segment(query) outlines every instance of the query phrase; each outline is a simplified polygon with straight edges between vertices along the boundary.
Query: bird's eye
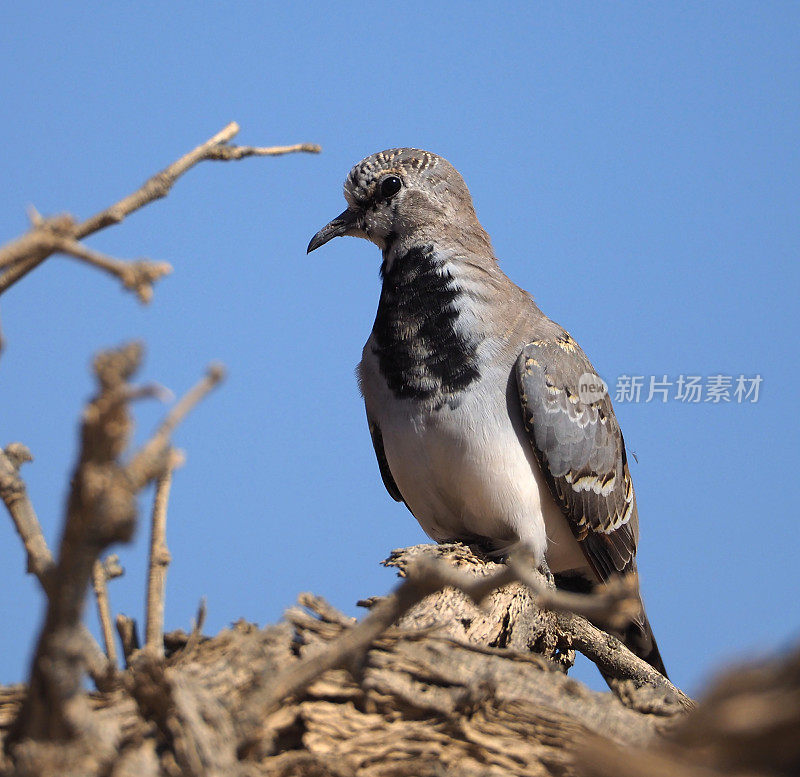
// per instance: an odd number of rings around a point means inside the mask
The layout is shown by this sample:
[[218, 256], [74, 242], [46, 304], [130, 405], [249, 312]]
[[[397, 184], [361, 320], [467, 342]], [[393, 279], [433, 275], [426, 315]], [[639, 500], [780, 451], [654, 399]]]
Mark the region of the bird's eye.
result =
[[380, 196], [382, 199], [386, 199], [390, 198], [400, 190], [402, 186], [401, 180], [396, 176], [387, 176], [380, 182]]

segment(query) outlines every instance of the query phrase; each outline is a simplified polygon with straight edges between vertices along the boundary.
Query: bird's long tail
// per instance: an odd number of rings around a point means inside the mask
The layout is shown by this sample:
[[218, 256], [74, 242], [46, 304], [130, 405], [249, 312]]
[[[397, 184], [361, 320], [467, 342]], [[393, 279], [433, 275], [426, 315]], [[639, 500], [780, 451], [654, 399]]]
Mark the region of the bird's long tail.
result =
[[[636, 655], [648, 663], [663, 675], [668, 678], [667, 672], [662, 659], [640, 595], [639, 595], [640, 608], [638, 616], [629, 623], [624, 629], [610, 632], [616, 636]], [[597, 583], [590, 581], [586, 573], [582, 571], [571, 571], [564, 573], [556, 573], [554, 577], [557, 587], [566, 590], [581, 593], [590, 593]], [[594, 624], [601, 628], [607, 628], [602, 624]]]

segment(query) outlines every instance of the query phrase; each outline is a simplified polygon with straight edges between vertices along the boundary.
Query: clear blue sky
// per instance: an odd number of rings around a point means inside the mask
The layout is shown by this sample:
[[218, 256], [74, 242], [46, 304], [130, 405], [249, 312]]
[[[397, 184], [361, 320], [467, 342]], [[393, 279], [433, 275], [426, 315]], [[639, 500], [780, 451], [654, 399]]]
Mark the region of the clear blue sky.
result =
[[[647, 607], [664, 657], [675, 681], [695, 693], [714, 667], [737, 657], [788, 646], [798, 635], [797, 411], [798, 181], [800, 177], [800, 6], [792, 2], [496, 3], [489, 12], [460, 3], [349, 4], [43, 3], [8, 4], [0, 26], [2, 186], [0, 190], [0, 241], [26, 229], [25, 206], [84, 217], [111, 203], [233, 119], [242, 124], [241, 143], [319, 142], [324, 154], [204, 164], [181, 179], [169, 197], [88, 241], [91, 246], [124, 258], [144, 256], [171, 262], [176, 272], [158, 286], [151, 307], [142, 307], [107, 277], [65, 258], [54, 258], [0, 300], [7, 349], [0, 362], [0, 444], [24, 440], [37, 458], [24, 472], [48, 540], [56, 545], [82, 405], [92, 389], [86, 366], [96, 349], [136, 337], [149, 344], [142, 380], [158, 380], [180, 394], [215, 358], [228, 364], [230, 379], [176, 435], [189, 460], [175, 478], [167, 533], [173, 560], [168, 579], [167, 628], [188, 627], [201, 596], [207, 596], [209, 633], [242, 616], [262, 624], [275, 621], [301, 590], [313, 590], [354, 615], [356, 599], [388, 591], [394, 575], [377, 564], [391, 549], [425, 540], [412, 516], [388, 497], [379, 478], [353, 373], [377, 306], [379, 252], [367, 242], [341, 239], [307, 258], [304, 250], [311, 235], [344, 207], [340, 187], [352, 163], [385, 147], [411, 145], [442, 153], [463, 173], [505, 271], [580, 342], [609, 384], [619, 376], [762, 375], [758, 403], [619, 403], [616, 410], [631, 451], [642, 526], [640, 565]], [[23, 551], [7, 519], [0, 521], [0, 683], [22, 680], [43, 609], [38, 586], [24, 575]], [[118, 549], [128, 573], [111, 586], [112, 606], [141, 620], [147, 535], [141, 530], [133, 546]], [[139, 405], [139, 439], [154, 427], [164, 408]]]

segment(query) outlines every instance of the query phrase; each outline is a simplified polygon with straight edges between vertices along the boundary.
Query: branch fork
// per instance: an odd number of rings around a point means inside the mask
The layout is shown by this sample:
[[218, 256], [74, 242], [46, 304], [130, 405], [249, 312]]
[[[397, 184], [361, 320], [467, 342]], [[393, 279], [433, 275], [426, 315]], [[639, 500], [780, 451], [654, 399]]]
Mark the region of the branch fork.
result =
[[259, 147], [231, 145], [230, 141], [239, 133], [239, 125], [233, 121], [211, 138], [148, 179], [141, 187], [116, 203], [82, 222], [78, 222], [72, 215], [65, 214], [44, 218], [33, 207], [29, 208], [31, 228], [27, 233], [0, 248], [0, 295], [54, 253], [61, 253], [77, 259], [117, 277], [125, 289], [134, 292], [142, 303], [147, 303], [152, 299], [154, 283], [173, 270], [168, 263], [142, 259], [128, 262], [98, 252], [84, 245], [81, 240], [107, 227], [121, 222], [130, 214], [154, 201], [166, 197], [179, 177], [201, 161], [231, 161], [253, 156], [276, 156], [291, 153], [319, 153], [321, 149], [317, 144], [303, 143], [286, 146]]

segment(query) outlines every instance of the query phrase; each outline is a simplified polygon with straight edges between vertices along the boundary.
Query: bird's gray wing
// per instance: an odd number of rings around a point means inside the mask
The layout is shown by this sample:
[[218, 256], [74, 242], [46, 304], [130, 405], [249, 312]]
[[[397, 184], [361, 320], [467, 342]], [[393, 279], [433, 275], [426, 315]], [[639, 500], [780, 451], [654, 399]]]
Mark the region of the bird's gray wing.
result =
[[567, 333], [556, 337], [533, 341], [525, 346], [516, 363], [516, 377], [525, 428], [554, 498], [561, 508], [588, 561], [601, 581], [614, 574], [635, 568], [635, 556], [638, 533], [638, 519], [634, 492], [627, 462], [624, 441], [607, 392], [599, 396], [583, 396], [590, 401], [582, 402], [579, 393], [581, 375], [595, 375], [594, 368], [578, 345]]
[[390, 470], [385, 454], [382, 435], [379, 426], [367, 415], [369, 429], [379, 468], [382, 480], [389, 494], [396, 501], [404, 501], [402, 496]]

